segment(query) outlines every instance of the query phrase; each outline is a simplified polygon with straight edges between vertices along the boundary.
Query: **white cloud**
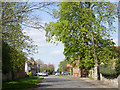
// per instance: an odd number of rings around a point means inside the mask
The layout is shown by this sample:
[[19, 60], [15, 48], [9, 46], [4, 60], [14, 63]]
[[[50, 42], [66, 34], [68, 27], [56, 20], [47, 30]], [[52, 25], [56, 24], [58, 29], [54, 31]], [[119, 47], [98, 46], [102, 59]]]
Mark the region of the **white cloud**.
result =
[[60, 50], [55, 50], [51, 52], [51, 54], [56, 55], [62, 55], [64, 53]]
[[[52, 43], [50, 43], [46, 41], [46, 39], [45, 34], [46, 34], [45, 30], [41, 29], [42, 30], [38, 30], [33, 28], [26, 28], [22, 31], [27, 33], [25, 34], [31, 37], [29, 38], [33, 38], [31, 39], [35, 42], [33, 43], [39, 46], [37, 47], [47, 47], [56, 46]], [[50, 22], [42, 21], [42, 25], [46, 24], [44, 23], [48, 23]], [[60, 42], [57, 43], [62, 44]]]
[[[35, 29], [31, 28], [26, 28], [22, 31], [26, 33], [25, 35], [31, 36], [29, 37], [32, 38], [33, 42], [34, 40], [34, 44], [36, 44], [40, 47], [52, 46], [56, 46], [52, 44], [54, 43], [49, 43], [46, 41], [45, 32], [46, 34], [45, 30], [42, 29], [40, 30]], [[44, 20], [42, 23], [46, 23]], [[48, 21], [47, 23], [49, 23]]]

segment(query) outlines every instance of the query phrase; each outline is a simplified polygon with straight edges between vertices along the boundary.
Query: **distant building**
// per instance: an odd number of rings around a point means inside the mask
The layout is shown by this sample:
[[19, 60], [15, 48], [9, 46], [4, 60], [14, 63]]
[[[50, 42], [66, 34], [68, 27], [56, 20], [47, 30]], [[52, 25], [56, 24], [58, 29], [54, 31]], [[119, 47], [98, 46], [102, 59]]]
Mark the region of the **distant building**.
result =
[[37, 72], [41, 71], [40, 70], [40, 65], [36, 63], [38, 62], [35, 62], [33, 58], [31, 58], [28, 60], [27, 61], [25, 64], [25, 71], [28, 75], [30, 71], [31, 72], [32, 72], [33, 77]]

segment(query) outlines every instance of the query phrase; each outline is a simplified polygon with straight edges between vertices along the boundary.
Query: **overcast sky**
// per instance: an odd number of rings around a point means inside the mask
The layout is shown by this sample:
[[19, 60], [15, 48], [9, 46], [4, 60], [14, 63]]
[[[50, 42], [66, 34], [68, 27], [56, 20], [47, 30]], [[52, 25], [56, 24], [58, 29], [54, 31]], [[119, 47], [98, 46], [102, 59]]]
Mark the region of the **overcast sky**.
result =
[[[29, 57], [33, 57], [35, 60], [40, 59], [46, 64], [54, 64], [55, 68], [55, 70], [57, 70], [59, 63], [65, 59], [64, 54], [63, 56], [64, 47], [62, 43], [59, 43], [58, 46], [57, 46], [52, 43], [50, 43], [46, 42], [45, 37], [45, 31], [41, 29], [42, 30], [38, 30], [31, 28], [25, 28], [24, 31], [25, 32], [33, 39], [35, 45], [36, 43], [38, 46], [38, 52], [40, 53], [38, 53], [33, 56], [32, 55]], [[39, 17], [41, 22], [43, 23], [47, 22], [56, 21], [56, 20], [52, 18], [53, 17], [48, 14], [44, 12], [36, 11], [32, 14], [37, 16], [41, 16]], [[116, 32], [114, 33], [112, 39], [113, 37], [113, 39], [117, 46], [118, 42], [118, 20], [117, 18], [115, 23], [116, 24], [114, 24], [116, 28]], [[54, 8], [58, 9], [55, 5]]]

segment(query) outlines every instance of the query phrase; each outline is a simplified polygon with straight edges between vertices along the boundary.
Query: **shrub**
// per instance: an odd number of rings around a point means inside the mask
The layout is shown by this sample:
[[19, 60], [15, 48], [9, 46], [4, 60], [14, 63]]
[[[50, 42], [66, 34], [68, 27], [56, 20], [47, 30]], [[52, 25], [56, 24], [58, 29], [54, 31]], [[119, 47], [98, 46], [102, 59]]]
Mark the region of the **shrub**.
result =
[[30, 70], [29, 74], [30, 78], [32, 76], [32, 72]]
[[120, 57], [116, 62], [115, 69], [118, 77], [119, 74], [120, 76]]
[[25, 77], [28, 77], [27, 73], [25, 71]]
[[111, 66], [105, 65], [101, 65], [100, 67], [99, 65], [100, 72], [105, 78], [112, 79], [117, 78], [117, 74], [115, 68], [114, 70]]

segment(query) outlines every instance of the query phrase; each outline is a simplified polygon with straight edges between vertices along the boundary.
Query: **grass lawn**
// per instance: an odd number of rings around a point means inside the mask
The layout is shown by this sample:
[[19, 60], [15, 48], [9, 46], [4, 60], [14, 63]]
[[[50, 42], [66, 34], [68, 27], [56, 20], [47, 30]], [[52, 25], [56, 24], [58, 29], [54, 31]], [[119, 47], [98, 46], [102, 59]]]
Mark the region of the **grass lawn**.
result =
[[31, 88], [37, 85], [37, 83], [38, 83], [44, 78], [42, 76], [36, 77], [38, 76], [35, 76], [31, 77], [27, 77], [15, 80], [16, 81], [3, 82], [2, 85], [2, 89], [23, 89], [21, 90]]

